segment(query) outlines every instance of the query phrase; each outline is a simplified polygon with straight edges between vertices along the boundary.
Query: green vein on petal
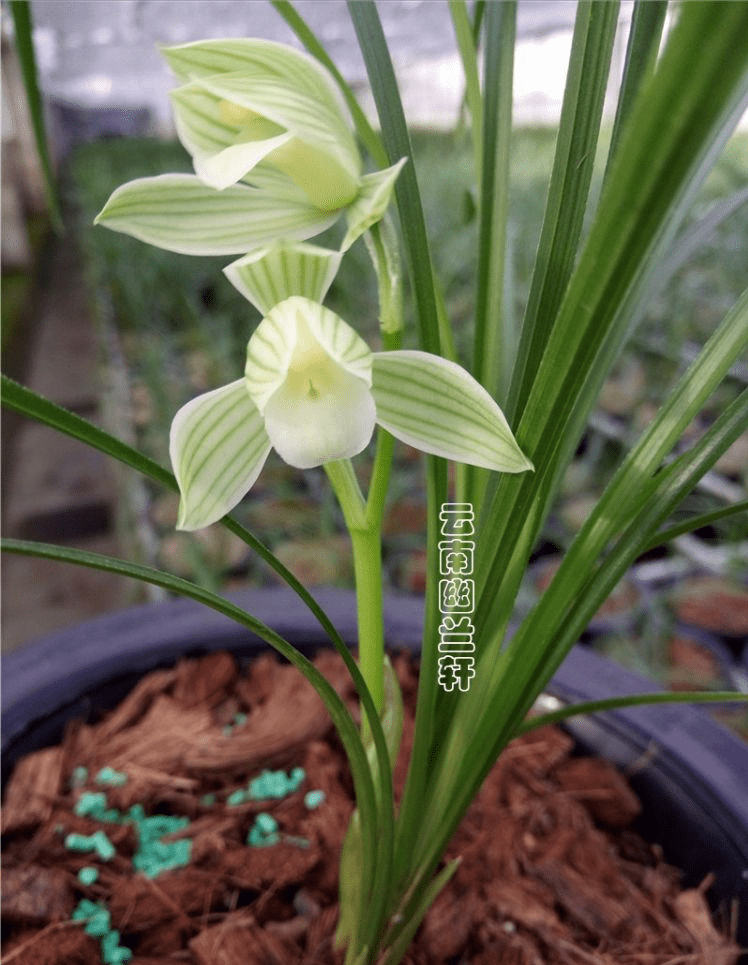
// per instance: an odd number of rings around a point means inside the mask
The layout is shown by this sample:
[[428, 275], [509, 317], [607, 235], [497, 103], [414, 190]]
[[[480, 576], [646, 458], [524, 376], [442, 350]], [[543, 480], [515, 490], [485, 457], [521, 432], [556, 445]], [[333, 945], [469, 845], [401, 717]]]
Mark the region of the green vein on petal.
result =
[[269, 196], [263, 191], [239, 183], [219, 192], [203, 184], [197, 176], [186, 174], [165, 174], [127, 182], [115, 190], [97, 217], [96, 222], [164, 249], [184, 254], [203, 255], [231, 255], [242, 254], [279, 239], [300, 240], [314, 236], [334, 223], [338, 213], [324, 213], [307, 202]]
[[418, 350], [374, 353], [372, 390], [377, 408], [377, 422], [398, 439], [423, 451], [456, 461], [504, 472], [521, 472], [534, 468], [520, 449], [499, 406], [479, 383], [456, 363]]
[[346, 251], [366, 231], [383, 217], [390, 202], [397, 177], [408, 158], [403, 158], [394, 165], [388, 168], [362, 176], [360, 191], [356, 199], [346, 210], [348, 229], [341, 245], [341, 250]]
[[178, 529], [195, 530], [217, 521], [233, 509], [251, 487], [259, 474], [271, 448], [262, 418], [247, 392], [244, 378], [197, 397], [181, 408], [173, 419], [170, 435], [170, 457], [181, 495]]
[[300, 295], [317, 302], [322, 302], [337, 272], [342, 257], [341, 253], [304, 243], [287, 244], [279, 243], [251, 253], [224, 268], [224, 272], [233, 285], [264, 315], [280, 302], [294, 295]]

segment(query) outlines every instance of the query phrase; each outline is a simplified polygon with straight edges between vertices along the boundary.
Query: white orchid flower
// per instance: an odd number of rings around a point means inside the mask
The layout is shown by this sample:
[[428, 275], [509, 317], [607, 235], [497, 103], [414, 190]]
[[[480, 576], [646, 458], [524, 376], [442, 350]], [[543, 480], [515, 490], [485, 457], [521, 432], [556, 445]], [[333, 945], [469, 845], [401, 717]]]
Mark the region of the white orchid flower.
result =
[[394, 351], [373, 353], [347, 322], [309, 297], [294, 295], [272, 307], [249, 340], [244, 378], [190, 400], [174, 417], [170, 437], [170, 456], [182, 495], [178, 527], [190, 531], [211, 524], [233, 509], [258, 477], [272, 447], [292, 466], [307, 469], [357, 455], [368, 445], [377, 423], [397, 438], [430, 454], [504, 472], [524, 472], [533, 466], [520, 450], [498, 405], [470, 374], [453, 362], [419, 351]]
[[281, 238], [295, 240], [309, 238], [325, 230], [345, 211], [349, 225], [342, 251], [384, 215], [401, 163], [371, 174], [362, 174], [362, 161], [330, 77], [313, 58], [285, 45], [255, 38], [197, 42], [161, 50], [182, 84], [172, 94], [177, 133], [193, 160], [195, 175], [171, 174], [134, 180], [115, 190], [96, 221], [160, 247], [186, 254], [240, 254]]

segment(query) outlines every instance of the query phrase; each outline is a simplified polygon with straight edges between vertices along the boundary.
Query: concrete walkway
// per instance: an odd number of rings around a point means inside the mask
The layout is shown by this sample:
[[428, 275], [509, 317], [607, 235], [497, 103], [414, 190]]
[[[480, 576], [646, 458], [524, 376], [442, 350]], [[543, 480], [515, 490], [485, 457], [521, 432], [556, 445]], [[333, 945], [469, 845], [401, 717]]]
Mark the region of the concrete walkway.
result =
[[[3, 493], [3, 535], [52, 542], [118, 556], [118, 541], [114, 533], [114, 488], [110, 461], [103, 455], [48, 428], [3, 414], [4, 457], [11, 465]], [[81, 273], [69, 239], [55, 242], [40, 272], [28, 335], [32, 343], [25, 346], [29, 367], [19, 377], [33, 390], [94, 422], [98, 420], [100, 391], [97, 341], [86, 305]], [[5, 652], [53, 630], [121, 606], [133, 597], [129, 581], [93, 570], [4, 553], [2, 564], [2, 647]]]

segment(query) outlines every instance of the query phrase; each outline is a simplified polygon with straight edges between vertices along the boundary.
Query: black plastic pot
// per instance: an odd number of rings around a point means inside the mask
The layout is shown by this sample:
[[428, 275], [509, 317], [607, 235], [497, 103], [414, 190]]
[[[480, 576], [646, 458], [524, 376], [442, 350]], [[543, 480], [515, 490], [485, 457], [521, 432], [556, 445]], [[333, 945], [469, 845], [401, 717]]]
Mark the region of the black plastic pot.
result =
[[[645, 809], [638, 829], [648, 840], [661, 844], [667, 860], [684, 870], [686, 884], [698, 884], [710, 871], [716, 877], [710, 895], [716, 902], [739, 901], [738, 941], [748, 946], [748, 746], [694, 706], [670, 705], [666, 707], [643, 707], [570, 720], [569, 729], [584, 749], [605, 757], [629, 773]], [[102, 711], [114, 707], [145, 672], [174, 663], [180, 657], [226, 648], [244, 663], [266, 647], [256, 637], [228, 619], [186, 600], [129, 609], [61, 631], [4, 658], [2, 727], [3, 781], [20, 756], [60, 740], [66, 720], [76, 717], [94, 718]], [[651, 683], [581, 647], [573, 649], [547, 691], [562, 700], [573, 702], [657, 689]], [[298, 598], [281, 589], [235, 593], [230, 597], [308, 654], [327, 644], [327, 636]], [[390, 647], [417, 650], [420, 646], [423, 611], [420, 597], [392, 597], [387, 602], [387, 636]], [[316, 595], [345, 640], [352, 643], [356, 636], [355, 600], [351, 592], [326, 589]]]

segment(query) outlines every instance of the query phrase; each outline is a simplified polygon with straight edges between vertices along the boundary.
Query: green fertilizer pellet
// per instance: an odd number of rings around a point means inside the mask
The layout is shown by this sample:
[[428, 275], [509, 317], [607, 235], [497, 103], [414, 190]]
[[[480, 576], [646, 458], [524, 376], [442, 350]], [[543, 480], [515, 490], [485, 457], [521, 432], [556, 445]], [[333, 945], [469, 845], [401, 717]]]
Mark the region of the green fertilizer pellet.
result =
[[311, 810], [315, 809], [324, 802], [326, 796], [323, 790], [312, 790], [307, 793], [304, 798], [304, 803], [307, 809]]
[[127, 783], [128, 779], [126, 774], [118, 772], [110, 767], [105, 767], [100, 770], [96, 776], [95, 781], [99, 784], [103, 784], [116, 787], [123, 786]]
[[94, 867], [90, 866], [85, 866], [79, 870], [77, 877], [82, 884], [87, 886], [93, 884], [98, 880], [99, 874], [98, 870]]

